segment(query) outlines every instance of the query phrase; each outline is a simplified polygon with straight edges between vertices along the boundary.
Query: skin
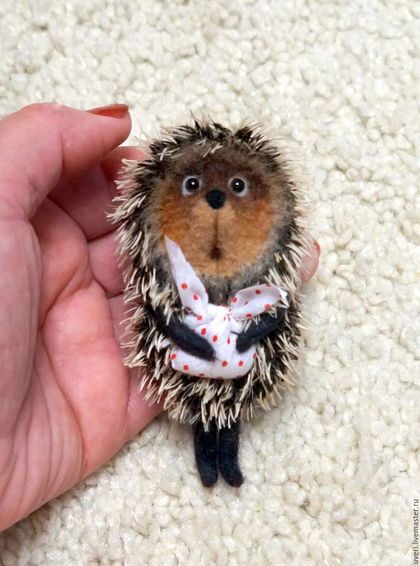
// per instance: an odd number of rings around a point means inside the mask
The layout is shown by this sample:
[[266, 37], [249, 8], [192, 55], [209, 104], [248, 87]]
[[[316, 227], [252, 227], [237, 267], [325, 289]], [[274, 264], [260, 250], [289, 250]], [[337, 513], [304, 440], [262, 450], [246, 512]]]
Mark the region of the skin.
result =
[[[103, 464], [160, 412], [160, 406], [149, 407], [137, 390], [137, 380], [123, 365], [120, 344], [121, 322], [125, 316], [122, 299], [122, 277], [116, 262], [114, 233], [105, 216], [115, 192], [114, 183], [122, 158], [141, 159], [141, 154], [133, 148], [117, 148], [130, 132], [131, 123], [127, 108], [121, 107], [113, 112], [91, 113], [53, 104], [36, 104], [24, 108], [0, 121], [0, 348], [0, 530], [5, 529], [51, 499], [67, 490]], [[315, 272], [318, 260], [316, 248], [312, 246], [307, 255], [301, 278], [305, 281]]]

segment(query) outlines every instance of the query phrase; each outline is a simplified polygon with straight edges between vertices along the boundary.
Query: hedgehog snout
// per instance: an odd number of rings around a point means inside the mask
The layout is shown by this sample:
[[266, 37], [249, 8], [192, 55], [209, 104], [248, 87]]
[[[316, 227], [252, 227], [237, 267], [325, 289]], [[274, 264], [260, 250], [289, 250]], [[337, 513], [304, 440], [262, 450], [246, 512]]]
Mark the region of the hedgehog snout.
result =
[[222, 207], [223, 207], [225, 200], [226, 196], [225, 193], [218, 189], [212, 189], [212, 190], [207, 193], [206, 192], [205, 198], [210, 207], [214, 209], [218, 209]]

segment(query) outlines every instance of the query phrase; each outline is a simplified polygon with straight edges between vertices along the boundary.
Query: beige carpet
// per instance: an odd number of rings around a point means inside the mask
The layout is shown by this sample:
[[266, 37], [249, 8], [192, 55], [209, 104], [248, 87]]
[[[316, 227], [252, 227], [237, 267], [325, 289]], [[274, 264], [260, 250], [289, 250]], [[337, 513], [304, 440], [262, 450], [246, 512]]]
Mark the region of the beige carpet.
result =
[[135, 118], [134, 134], [155, 132], [158, 124], [171, 125], [184, 121], [192, 109], [233, 125], [246, 117], [265, 121], [297, 144], [311, 176], [314, 207], [313, 233], [319, 239], [323, 254], [318, 276], [306, 288], [306, 312], [312, 324], [308, 332], [308, 349], [299, 366], [299, 382], [295, 392], [285, 395], [283, 406], [244, 426], [241, 455], [246, 482], [238, 492], [220, 482], [212, 492], [202, 489], [195, 470], [189, 429], [161, 417], [97, 474], [0, 536], [0, 565], [229, 565], [412, 565], [413, 497], [420, 493], [416, 456], [418, 446], [419, 366], [415, 356], [419, 351], [419, 93], [420, 63], [418, 57], [420, 4], [414, 0], [235, 1], [79, 0], [2, 0], [0, 4], [0, 113], [4, 114], [32, 101], [53, 100], [85, 108], [116, 101], [129, 103]]

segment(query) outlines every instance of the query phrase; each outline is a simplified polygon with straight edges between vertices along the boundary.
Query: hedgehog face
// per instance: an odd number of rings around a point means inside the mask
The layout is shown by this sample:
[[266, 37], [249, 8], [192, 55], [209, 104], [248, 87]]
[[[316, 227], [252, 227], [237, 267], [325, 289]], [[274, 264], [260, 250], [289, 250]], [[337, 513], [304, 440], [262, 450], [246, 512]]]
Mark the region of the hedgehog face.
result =
[[248, 268], [257, 262], [273, 243], [278, 227], [286, 221], [288, 207], [286, 195], [281, 185], [281, 180], [255, 159], [228, 148], [222, 149], [204, 157], [202, 153], [190, 147], [171, 166], [157, 188], [160, 194], [157, 216], [160, 235], [169, 237], [179, 245], [196, 271], [203, 276], [232, 277], [244, 268]]

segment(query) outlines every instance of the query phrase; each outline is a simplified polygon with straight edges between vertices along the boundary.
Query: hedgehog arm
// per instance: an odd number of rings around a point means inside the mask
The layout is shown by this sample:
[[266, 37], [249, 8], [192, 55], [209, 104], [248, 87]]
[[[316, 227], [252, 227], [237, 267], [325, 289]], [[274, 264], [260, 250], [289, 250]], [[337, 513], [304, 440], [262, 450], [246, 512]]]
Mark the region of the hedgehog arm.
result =
[[158, 328], [180, 348], [186, 352], [199, 358], [210, 361], [215, 358], [215, 353], [213, 348], [206, 339], [196, 333], [184, 323], [174, 316], [173, 315], [167, 323], [165, 316], [160, 308], [150, 312], [157, 323]]
[[284, 318], [286, 309], [282, 308], [277, 310], [276, 316], [272, 316], [267, 313], [262, 314], [259, 321], [250, 324], [247, 329], [242, 332], [238, 335], [236, 346], [238, 352], [242, 353], [249, 349], [254, 344], [267, 336], [277, 328]]

